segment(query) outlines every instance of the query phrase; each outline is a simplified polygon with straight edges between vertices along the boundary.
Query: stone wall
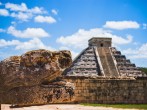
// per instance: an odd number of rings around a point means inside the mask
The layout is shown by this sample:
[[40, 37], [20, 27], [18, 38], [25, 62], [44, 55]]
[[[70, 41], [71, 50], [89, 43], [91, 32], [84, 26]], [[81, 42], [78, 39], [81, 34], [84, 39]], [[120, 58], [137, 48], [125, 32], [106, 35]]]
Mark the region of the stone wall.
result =
[[104, 78], [99, 78], [73, 77], [66, 76], [64, 79], [71, 82], [75, 84], [75, 102], [78, 103], [147, 103], [147, 78], [141, 78], [133, 79], [123, 78], [118, 79]]

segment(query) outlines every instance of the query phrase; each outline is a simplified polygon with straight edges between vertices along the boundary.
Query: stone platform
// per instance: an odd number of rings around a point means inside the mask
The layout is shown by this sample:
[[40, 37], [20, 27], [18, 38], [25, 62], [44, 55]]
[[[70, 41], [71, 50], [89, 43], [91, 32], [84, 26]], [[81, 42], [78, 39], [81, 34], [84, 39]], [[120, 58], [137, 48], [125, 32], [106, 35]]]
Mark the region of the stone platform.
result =
[[63, 79], [70, 82], [74, 84], [75, 86], [75, 98], [74, 102], [79, 103], [92, 103], [115, 104], [136, 104], [140, 104], [147, 103], [147, 78], [136, 78], [138, 79], [125, 77], [123, 78], [112, 78], [98, 77], [92, 78], [88, 77], [84, 77], [76, 76], [78, 77], [72, 76], [67, 76]]

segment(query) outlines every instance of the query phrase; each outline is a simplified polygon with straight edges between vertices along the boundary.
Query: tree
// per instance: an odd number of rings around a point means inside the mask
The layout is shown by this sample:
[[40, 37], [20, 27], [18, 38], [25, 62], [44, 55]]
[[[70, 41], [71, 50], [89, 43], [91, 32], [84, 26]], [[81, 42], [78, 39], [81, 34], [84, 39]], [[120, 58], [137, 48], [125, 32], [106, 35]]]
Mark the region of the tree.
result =
[[140, 70], [146, 74], [147, 74], [147, 68], [145, 67], [140, 67]]

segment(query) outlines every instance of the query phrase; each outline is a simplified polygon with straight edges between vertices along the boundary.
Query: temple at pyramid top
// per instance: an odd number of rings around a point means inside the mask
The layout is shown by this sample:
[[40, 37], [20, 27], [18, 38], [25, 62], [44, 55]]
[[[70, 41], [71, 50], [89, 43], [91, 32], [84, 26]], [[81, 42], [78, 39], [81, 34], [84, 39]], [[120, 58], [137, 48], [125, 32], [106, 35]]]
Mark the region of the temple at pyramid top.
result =
[[103, 47], [111, 47], [112, 42], [112, 38], [106, 38], [100, 37], [102, 38], [98, 37], [100, 38], [94, 37], [92, 38], [87, 42], [89, 42], [89, 46]]
[[134, 65], [136, 64], [131, 63], [131, 61], [124, 56], [126, 55], [122, 55], [120, 51], [118, 51], [115, 47], [111, 47], [112, 43], [112, 38], [93, 37], [87, 42], [89, 42], [89, 46], [82, 51], [75, 59], [70, 67], [64, 71], [64, 74], [68, 76], [93, 76], [112, 77], [119, 77], [123, 76], [130, 77], [142, 77], [146, 75], [139, 70], [139, 68]]

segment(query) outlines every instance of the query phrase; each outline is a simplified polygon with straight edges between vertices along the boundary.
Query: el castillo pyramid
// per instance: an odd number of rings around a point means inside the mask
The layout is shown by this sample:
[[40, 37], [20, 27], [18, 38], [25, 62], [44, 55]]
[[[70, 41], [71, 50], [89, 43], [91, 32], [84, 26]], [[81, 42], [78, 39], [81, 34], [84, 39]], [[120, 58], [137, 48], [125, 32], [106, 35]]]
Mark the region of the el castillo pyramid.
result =
[[91, 38], [89, 41], [89, 46], [85, 49], [77, 56], [72, 63], [71, 55], [70, 51], [65, 50], [63, 51], [51, 51], [42, 49], [38, 50], [33, 50], [26, 53], [20, 56], [12, 56], [0, 62], [0, 102], [4, 104], [11, 104], [19, 106], [37, 105], [55, 103], [92, 103], [117, 104], [115, 103], [124, 104], [122, 103], [129, 104], [143, 104], [143, 103], [147, 104], [147, 76], [137, 67], [133, 64], [123, 55], [113, 47], [111, 47], [112, 43], [112, 38]]
[[143, 74], [136, 65], [132, 63], [131, 62], [130, 60], [126, 58], [126, 56], [121, 54], [121, 52], [116, 49], [117, 48], [111, 46], [112, 44], [112, 38], [105, 38], [93, 37], [87, 42], [89, 42], [89, 46], [80, 53], [75, 59], [70, 67], [70, 68], [67, 69], [65, 74], [68, 76], [94, 76], [113, 77], [119, 77], [123, 76], [130, 77], [140, 77], [144, 76], [144, 72]]

